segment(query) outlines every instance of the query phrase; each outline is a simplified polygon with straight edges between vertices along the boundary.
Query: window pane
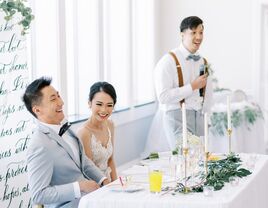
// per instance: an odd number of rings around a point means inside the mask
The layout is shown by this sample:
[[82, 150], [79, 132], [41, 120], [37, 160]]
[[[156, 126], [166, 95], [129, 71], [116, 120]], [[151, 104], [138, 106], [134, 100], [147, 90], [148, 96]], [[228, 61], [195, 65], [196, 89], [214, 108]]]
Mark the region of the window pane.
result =
[[78, 109], [76, 107], [76, 100], [78, 99], [76, 96], [77, 91], [75, 87], [77, 76], [76, 78], [77, 73], [75, 73], [75, 64], [77, 60], [75, 56], [75, 51], [74, 51], [76, 47], [75, 37], [76, 33], [75, 30], [76, 28], [75, 23], [76, 17], [75, 17], [77, 5], [76, 5], [75, 1], [67, 1], [65, 2], [65, 6], [66, 12], [65, 10], [66, 32], [66, 55], [67, 77], [68, 105], [68, 115], [74, 115]]
[[[53, 85], [59, 90], [58, 75], [59, 70], [59, 66], [58, 59], [59, 61], [58, 50], [58, 8], [57, 1], [51, 0], [44, 1], [35, 1], [35, 20], [33, 21], [35, 32], [33, 36], [33, 42], [35, 49], [34, 53], [32, 53], [33, 65], [32, 65], [34, 72], [35, 77], [33, 79], [37, 78], [41, 76], [51, 76], [53, 79]], [[47, 14], [49, 10], [49, 15]]]
[[[69, 114], [74, 114], [75, 112], [81, 114], [88, 114], [89, 111], [87, 103], [89, 90], [91, 85], [95, 82], [99, 80], [99, 66], [98, 61], [99, 57], [98, 53], [99, 49], [98, 26], [98, 0], [93, 0], [89, 1], [87, 0], [83, 0], [75, 1], [67, 3], [66, 6], [68, 5], [66, 12], [67, 43], [67, 57], [68, 79], [71, 82], [68, 82], [68, 86], [70, 93], [68, 101], [69, 101]], [[76, 80], [73, 83], [72, 80]], [[75, 109], [74, 104], [76, 107]]]
[[145, 1], [141, 0], [133, 1], [133, 48], [133, 72], [134, 78], [133, 82], [135, 97], [134, 103], [136, 105], [148, 102], [154, 100], [153, 85], [153, 80], [154, 56], [154, 27], [153, 0], [147, 0]]
[[98, 74], [99, 69], [98, 62], [98, 53], [99, 49], [98, 44], [99, 41], [98, 36], [98, 27], [99, 23], [98, 18], [98, 0], [81, 0], [77, 1], [78, 7], [77, 18], [77, 30], [78, 52], [76, 55], [78, 58], [78, 66], [76, 71], [79, 75], [79, 82], [77, 83], [78, 87], [79, 99], [79, 112], [82, 114], [88, 114], [89, 111], [87, 103], [89, 90], [91, 85], [99, 79]]
[[116, 90], [118, 97], [118, 101], [116, 105], [116, 109], [126, 108], [130, 105], [129, 99], [131, 96], [129, 92], [130, 86], [130, 54], [130, 23], [129, 0], [105, 0], [104, 3], [104, 12], [103, 10], [104, 18], [104, 65], [105, 71], [104, 78], [113, 84]]

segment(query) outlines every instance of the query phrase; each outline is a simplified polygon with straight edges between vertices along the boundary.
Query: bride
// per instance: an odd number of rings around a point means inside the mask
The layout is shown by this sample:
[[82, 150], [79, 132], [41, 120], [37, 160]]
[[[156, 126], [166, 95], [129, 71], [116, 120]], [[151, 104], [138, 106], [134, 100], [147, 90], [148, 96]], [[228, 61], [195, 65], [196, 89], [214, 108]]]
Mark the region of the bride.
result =
[[82, 142], [84, 146], [86, 155], [99, 167], [110, 181], [113, 181], [117, 179], [117, 175], [113, 156], [114, 148], [114, 127], [113, 123], [109, 118], [112, 113], [114, 106], [116, 102], [116, 93], [114, 87], [110, 84], [106, 82], [97, 82], [91, 86], [89, 95], [89, 99], [88, 103], [91, 110], [91, 115], [78, 131], [78, 135]]

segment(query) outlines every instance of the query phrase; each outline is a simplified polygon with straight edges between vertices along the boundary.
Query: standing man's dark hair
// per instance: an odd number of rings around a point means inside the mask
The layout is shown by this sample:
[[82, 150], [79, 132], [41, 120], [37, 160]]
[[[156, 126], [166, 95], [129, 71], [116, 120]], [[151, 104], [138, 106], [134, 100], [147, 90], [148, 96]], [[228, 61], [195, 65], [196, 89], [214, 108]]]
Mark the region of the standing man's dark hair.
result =
[[37, 117], [35, 113], [33, 112], [32, 108], [35, 104], [36, 105], [40, 104], [43, 95], [42, 94], [41, 90], [45, 87], [50, 85], [52, 81], [52, 78], [48, 77], [42, 77], [38, 79], [37, 79], [27, 86], [26, 90], [22, 98], [23, 101], [28, 111], [35, 117]]
[[182, 20], [180, 27], [180, 32], [184, 32], [187, 29], [193, 29], [197, 28], [200, 24], [203, 24], [202, 18], [201, 20], [199, 17], [195, 16], [189, 16]]
[[98, 82], [94, 83], [90, 88], [89, 99], [89, 101], [92, 101], [94, 97], [95, 94], [102, 91], [106, 93], [111, 96], [112, 100], [113, 98], [114, 105], [116, 104], [117, 98], [116, 92], [114, 88], [110, 83], [106, 82]]

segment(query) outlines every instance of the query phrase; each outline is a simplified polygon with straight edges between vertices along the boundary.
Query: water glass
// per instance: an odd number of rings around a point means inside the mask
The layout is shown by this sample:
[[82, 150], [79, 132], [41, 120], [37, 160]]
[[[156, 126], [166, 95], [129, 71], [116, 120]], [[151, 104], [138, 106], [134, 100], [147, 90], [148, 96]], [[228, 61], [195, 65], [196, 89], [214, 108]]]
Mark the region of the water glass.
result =
[[177, 171], [177, 167], [179, 164], [179, 156], [177, 155], [173, 155], [169, 157], [169, 163], [170, 173], [171, 177], [172, 177], [176, 180]]

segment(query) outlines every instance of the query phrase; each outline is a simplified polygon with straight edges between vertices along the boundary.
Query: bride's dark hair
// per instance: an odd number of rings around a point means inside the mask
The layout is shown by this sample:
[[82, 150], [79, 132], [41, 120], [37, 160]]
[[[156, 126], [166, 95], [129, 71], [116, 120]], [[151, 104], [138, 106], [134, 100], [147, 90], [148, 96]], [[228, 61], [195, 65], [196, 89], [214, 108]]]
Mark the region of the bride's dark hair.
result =
[[110, 95], [113, 100], [115, 106], [117, 99], [117, 97], [116, 92], [114, 88], [110, 83], [106, 82], [97, 82], [95, 83], [90, 87], [89, 100], [90, 101], [92, 101], [94, 97], [95, 94], [99, 92], [103, 92], [102, 91]]

